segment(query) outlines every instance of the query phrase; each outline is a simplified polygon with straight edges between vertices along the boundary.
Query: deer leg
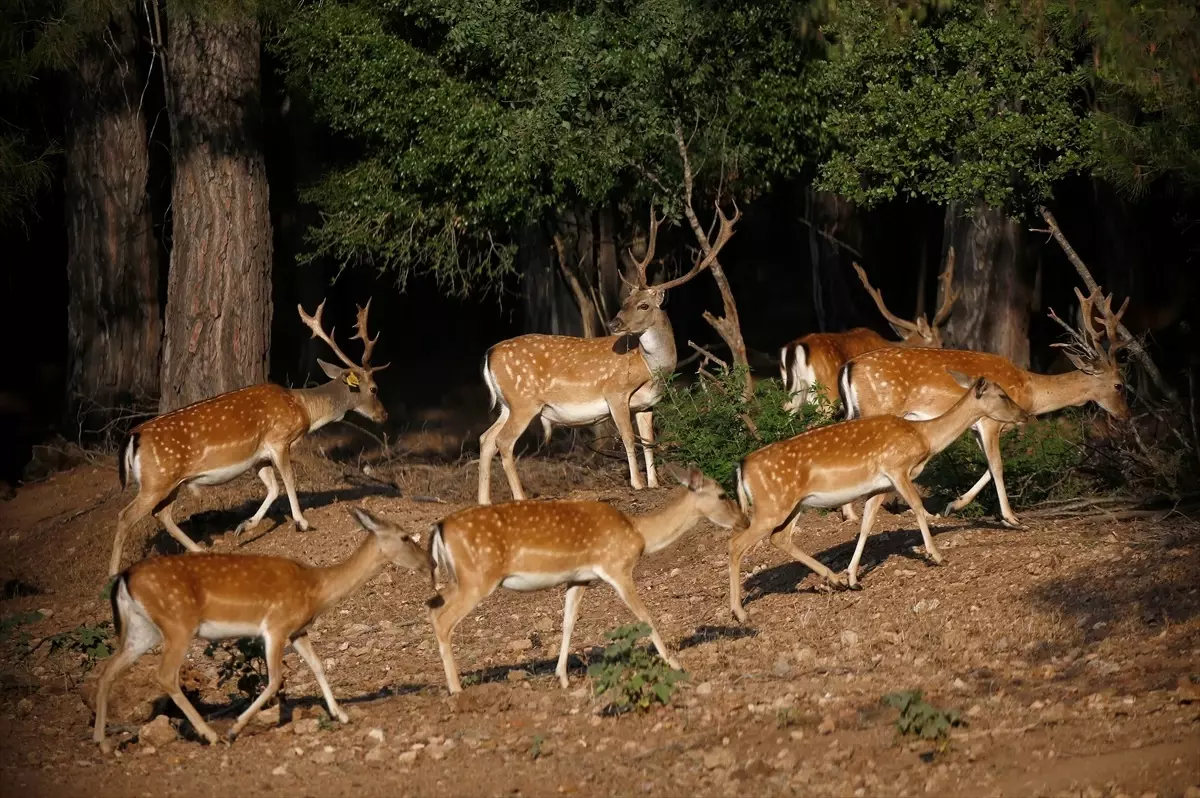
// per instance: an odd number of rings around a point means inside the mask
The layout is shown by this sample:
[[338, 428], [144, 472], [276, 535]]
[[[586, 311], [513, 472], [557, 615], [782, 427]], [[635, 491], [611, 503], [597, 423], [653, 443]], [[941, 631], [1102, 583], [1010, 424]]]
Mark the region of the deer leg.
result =
[[296, 526], [300, 531], [309, 531], [310, 525], [302, 514], [295, 487], [295, 480], [290, 459], [290, 454], [287, 445], [269, 451], [272, 462], [281, 475], [290, 505], [290, 510]]
[[1021, 527], [1019, 519], [1015, 516], [1009, 503], [1004, 480], [1002, 455], [1000, 449], [1000, 436], [1002, 425], [984, 418], [977, 426], [978, 431], [977, 436], [988, 463], [988, 471], [994, 480], [1002, 519], [1006, 526], [1015, 527]]
[[730, 552], [730, 606], [732, 614], [742, 623], [746, 623], [747, 615], [741, 603], [741, 566], [744, 555], [752, 547], [770, 534], [771, 528], [756, 519], [747, 528], [731, 537], [729, 546]]
[[307, 634], [302, 634], [291, 641], [293, 649], [301, 656], [315, 676], [321, 689], [331, 716], [336, 717], [343, 723], [349, 723], [349, 717], [340, 707], [335, 700], [320, 659], [312, 647], [311, 642]]
[[646, 469], [646, 475], [647, 487], [656, 488], [660, 486], [657, 475], [655, 464], [653, 415], [652, 411], [643, 411], [635, 414], [639, 437], [641, 442]]
[[121, 618], [122, 628], [119, 641], [120, 650], [109, 659], [99, 680], [96, 695], [96, 714], [93, 738], [96, 743], [101, 744], [105, 741], [107, 708], [108, 699], [113, 683], [125, 672], [147, 651], [159, 643], [162, 638], [156, 626], [143, 615], [137, 612], [122, 612]]
[[509, 418], [510, 411], [507, 405], [501, 404], [500, 414], [496, 422], [481, 435], [480, 442], [478, 501], [480, 505], [490, 504], [490, 482], [492, 461], [497, 452], [496, 437]]
[[788, 526], [774, 530], [770, 536], [770, 542], [778, 549], [786, 553], [832, 584], [842, 586], [846, 584], [845, 578], [830, 569], [810, 555], [797, 547], [791, 538], [799, 520], [799, 513]]
[[171, 511], [172, 503], [170, 500], [155, 513], [155, 517], [166, 529], [170, 535], [190, 552], [199, 552], [204, 550], [202, 546], [197, 544], [179, 528], [174, 520]]
[[203, 719], [181, 690], [179, 682], [179, 670], [185, 658], [190, 635], [178, 633], [170, 636], [164, 636], [162, 654], [157, 679], [160, 685], [184, 714], [197, 732], [201, 734], [210, 744], [214, 744], [219, 740], [219, 736]]
[[848, 568], [848, 578], [849, 586], [853, 588], [858, 586], [857, 576], [858, 569], [868, 536], [874, 524], [878, 510], [889, 494], [881, 493], [869, 498], [865, 504], [859, 536], [853, 556]]
[[637, 461], [633, 429], [627, 395], [605, 397], [610, 412], [622, 440], [627, 456], [632, 488], [637, 491], [645, 487]]
[[152, 514], [160, 499], [147, 492], [141, 492], [127, 505], [121, 510], [118, 516], [116, 533], [110, 561], [109, 576], [114, 576], [119, 573], [123, 548], [130, 529], [143, 518]]
[[452, 695], [463, 691], [451, 647], [451, 638], [457, 626], [478, 604], [485, 594], [481, 591], [464, 589], [460, 583], [449, 589], [449, 595], [442, 594], [443, 602], [440, 606], [431, 609], [430, 616], [443, 664], [449, 690]]
[[540, 418], [540, 420], [543, 432], [543, 439], [541, 445], [543, 448], [549, 445], [552, 434], [552, 423], [543, 414]]
[[496, 443], [499, 449], [502, 467], [508, 480], [511, 491], [515, 500], [522, 500], [526, 498], [515, 464], [514, 450], [516, 443], [532, 421], [541, 411], [541, 407], [519, 411], [511, 411], [506, 422], [498, 431], [496, 437]]
[[566, 591], [560, 652], [556, 669], [556, 674], [563, 689], [567, 689], [569, 685], [567, 666], [571, 637], [578, 614], [580, 602], [585, 585], [571, 585]]
[[255, 528], [261, 521], [270, 507], [278, 497], [279, 493], [278, 484], [272, 466], [268, 465], [259, 469], [258, 474], [259, 478], [267, 486], [267, 496], [262, 504], [252, 517], [244, 521], [235, 528], [234, 535], [240, 535], [244, 532]]
[[613, 587], [618, 595], [637, 618], [648, 625], [650, 629], [652, 641], [658, 653], [669, 666], [676, 670], [682, 670], [678, 660], [670, 655], [647, 609], [637, 594], [631, 573], [609, 574], [598, 569], [596, 574]]
[[286, 640], [286, 636], [267, 633], [263, 635], [269, 681], [267, 686], [257, 698], [238, 718], [227, 734], [232, 741], [243, 729], [246, 725], [277, 692], [281, 686], [283, 669], [282, 656]]
[[858, 520], [858, 518], [853, 507], [853, 503], [848, 502], [840, 508], [844, 521], [853, 522]]
[[919, 492], [909, 476], [905, 473], [886, 475], [902, 498], [909, 504], [916, 516], [926, 550], [933, 561], [940, 565], [945, 560], [934, 545], [927, 519], [928, 515], [924, 508]]

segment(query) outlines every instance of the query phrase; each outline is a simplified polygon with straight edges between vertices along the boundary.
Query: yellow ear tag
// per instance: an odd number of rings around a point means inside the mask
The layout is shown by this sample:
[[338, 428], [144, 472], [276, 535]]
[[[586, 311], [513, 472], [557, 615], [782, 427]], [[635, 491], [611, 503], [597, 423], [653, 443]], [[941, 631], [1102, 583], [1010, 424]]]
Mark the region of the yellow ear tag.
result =
[[348, 370], [343, 379], [346, 384], [351, 387], [359, 387], [359, 377], [353, 372]]

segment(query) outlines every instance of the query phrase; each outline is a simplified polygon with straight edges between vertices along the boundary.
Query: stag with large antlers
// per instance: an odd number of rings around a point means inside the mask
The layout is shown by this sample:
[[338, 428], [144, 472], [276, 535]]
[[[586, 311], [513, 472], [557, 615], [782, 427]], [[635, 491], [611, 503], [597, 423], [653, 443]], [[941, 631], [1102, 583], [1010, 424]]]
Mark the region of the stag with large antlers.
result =
[[[1114, 314], [1109, 296], [1102, 301], [1099, 288], [1086, 297], [1076, 288], [1076, 294], [1082, 310], [1080, 329], [1073, 329], [1051, 312], [1051, 317], [1070, 332], [1071, 342], [1060, 345], [1077, 370], [1062, 374], [1044, 375], [1024, 370], [998, 354], [953, 350], [919, 349], [880, 349], [854, 358], [843, 367], [839, 379], [840, 394], [849, 418], [892, 414], [910, 419], [928, 419], [943, 414], [961, 393], [945, 371], [949, 369], [981, 375], [999, 384], [1025, 412], [1033, 416], [1094, 401], [1116, 418], [1126, 420], [1129, 414], [1117, 353], [1128, 343], [1118, 329], [1129, 300]], [[970, 489], [948, 507], [951, 512], [967, 506], [990, 480], [995, 480], [1001, 515], [1007, 526], [1020, 526], [1009, 504], [1005, 488], [999, 441], [1004, 424], [985, 417], [972, 426], [989, 468]], [[1095, 326], [1097, 308], [1104, 327]]]
[[[630, 290], [610, 327], [613, 335], [596, 338], [534, 334], [519, 336], [496, 344], [485, 353], [482, 369], [493, 407], [500, 405], [498, 420], [480, 437], [478, 503], [490, 504], [491, 465], [497, 450], [514, 499], [526, 499], [515, 465], [514, 448], [517, 440], [535, 418], [564, 426], [589, 426], [611, 416], [625, 446], [633, 489], [659, 486], [652, 448], [654, 438], [652, 410], [664, 391], [666, 377], [674, 372], [677, 360], [673, 329], [662, 306], [667, 290], [687, 282], [708, 267], [733, 234], [740, 212], [726, 217], [717, 206], [720, 229], [710, 250], [682, 276], [651, 286], [646, 272], [653, 258], [661, 221], [652, 210], [647, 249], [642, 259], [634, 259], [638, 282], [627, 284]], [[644, 483], [636, 459], [634, 421], [642, 444], [647, 474]]]
[[280, 493], [272, 467], [282, 476], [294, 522], [301, 531], [310, 527], [300, 511], [290, 459], [290, 448], [305, 435], [354, 411], [380, 424], [388, 417], [372, 375], [388, 366], [371, 366], [371, 355], [379, 336], [369, 337], [367, 328], [370, 300], [365, 307], [358, 307], [355, 340], [361, 340], [365, 351], [359, 364], [348, 358], [322, 327], [323, 301], [311, 317], [298, 305], [299, 316], [315, 337], [327, 343], [345, 368], [317, 359], [330, 382], [313, 388], [289, 389], [268, 382], [229, 392], [154, 418], [133, 429], [122, 444], [118, 465], [122, 489], [130, 478], [139, 486], [138, 495], [119, 513], [109, 572], [112, 576], [119, 572], [123, 546], [130, 527], [151, 513], [182, 546], [191, 551], [201, 550], [174, 522], [170, 509], [181, 486], [222, 485], [259, 465], [258, 475], [267, 488], [267, 498], [253, 515], [237, 527], [235, 534], [257, 527]]

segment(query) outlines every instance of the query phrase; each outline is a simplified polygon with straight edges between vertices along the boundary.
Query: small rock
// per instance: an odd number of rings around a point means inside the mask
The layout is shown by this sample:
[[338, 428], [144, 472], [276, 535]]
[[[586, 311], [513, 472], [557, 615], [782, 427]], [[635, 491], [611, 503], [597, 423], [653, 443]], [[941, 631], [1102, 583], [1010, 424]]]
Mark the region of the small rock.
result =
[[416, 760], [419, 753], [419, 749], [413, 749], [399, 754], [398, 759], [399, 763], [403, 765], [412, 765]]
[[513, 682], [523, 681], [529, 678], [529, 674], [527, 671], [520, 669], [515, 669], [508, 671], [506, 677], [508, 681]]
[[338, 651], [346, 651], [350, 645], [348, 641], [343, 641], [338, 647]]
[[713, 687], [710, 682], [702, 682], [697, 685], [695, 690], [697, 695], [704, 696], [712, 695]]
[[54, 610], [47, 608], [43, 608], [36, 611], [44, 618], [51, 618], [54, 614]]
[[[786, 677], [792, 672], [792, 666], [785, 657], [781, 657], [775, 661], [773, 668], [773, 674], [778, 677]], [[711, 685], [709, 685], [710, 689], [711, 692]]]
[[506, 649], [515, 652], [525, 651], [533, 648], [533, 642], [528, 638], [519, 638], [509, 641], [506, 645]]
[[832, 716], [827, 715], [823, 718], [818, 727], [818, 732], [823, 735], [827, 735], [832, 733], [835, 730], [836, 726], [835, 722]]
[[794, 741], [801, 741], [805, 738], [805, 734], [803, 730], [791, 730], [789, 734], [790, 739]]
[[859, 640], [859, 636], [855, 631], [848, 629], [841, 631], [840, 639], [841, 643], [844, 647], [852, 647], [858, 644]]
[[364, 756], [364, 761], [373, 762], [382, 761], [386, 755], [386, 751], [385, 747], [379, 745], [370, 749]]
[[139, 729], [138, 736], [139, 744], [160, 747], [176, 740], [176, 732], [166, 715], [158, 715], [151, 722], [144, 725]]
[[278, 766], [272, 770], [272, 775], [277, 777], [286, 775], [288, 771], [287, 770], [287, 764], [283, 764]]
[[307, 735], [316, 734], [320, 728], [320, 721], [316, 718], [305, 718], [292, 724], [293, 733], [297, 735]]
[[372, 728], [366, 736], [377, 744], [383, 743], [385, 739], [385, 734], [381, 728]]
[[976, 717], [982, 714], [982, 708], [979, 704], [975, 704], [968, 709], [967, 714], [970, 717]]
[[332, 764], [336, 759], [336, 754], [335, 749], [331, 746], [326, 746], [321, 749], [313, 752], [311, 757], [312, 761], [318, 764]]
[[253, 723], [263, 726], [273, 726], [278, 724], [280, 720], [280, 706], [277, 704], [263, 710], [253, 717]]
[[156, 747], [152, 745], [138, 745], [138, 754], [142, 756], [149, 756], [155, 754], [157, 751]]
[[729, 768], [733, 766], [735, 762], [734, 754], [731, 750], [725, 747], [719, 747], [710, 750], [704, 754], [703, 763], [705, 768], [711, 770], [719, 768]]
[[549, 632], [553, 630], [554, 623], [547, 615], [536, 619], [534, 626], [535, 630], [541, 632]]
[[28, 698], [22, 698], [17, 703], [16, 708], [18, 716], [24, 716], [29, 714], [33, 708], [33, 702]]
[[968, 692], [970, 688], [961, 678], [955, 678], [951, 685], [952, 689], [953, 689], [959, 692]]
[[931, 611], [937, 608], [940, 604], [940, 600], [936, 598], [932, 599], [923, 599], [918, 602], [912, 607], [912, 611], [919, 614], [919, 613]]

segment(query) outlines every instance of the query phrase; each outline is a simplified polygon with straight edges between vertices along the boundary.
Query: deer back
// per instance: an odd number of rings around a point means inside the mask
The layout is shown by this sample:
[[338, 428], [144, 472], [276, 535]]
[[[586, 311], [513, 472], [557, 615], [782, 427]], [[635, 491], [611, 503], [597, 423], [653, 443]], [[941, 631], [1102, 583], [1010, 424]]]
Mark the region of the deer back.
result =
[[500, 398], [508, 404], [525, 399], [545, 403], [572, 403], [622, 393], [631, 393], [652, 378], [636, 336], [624, 335], [593, 338], [530, 334], [502, 341], [488, 350], [484, 366]]

